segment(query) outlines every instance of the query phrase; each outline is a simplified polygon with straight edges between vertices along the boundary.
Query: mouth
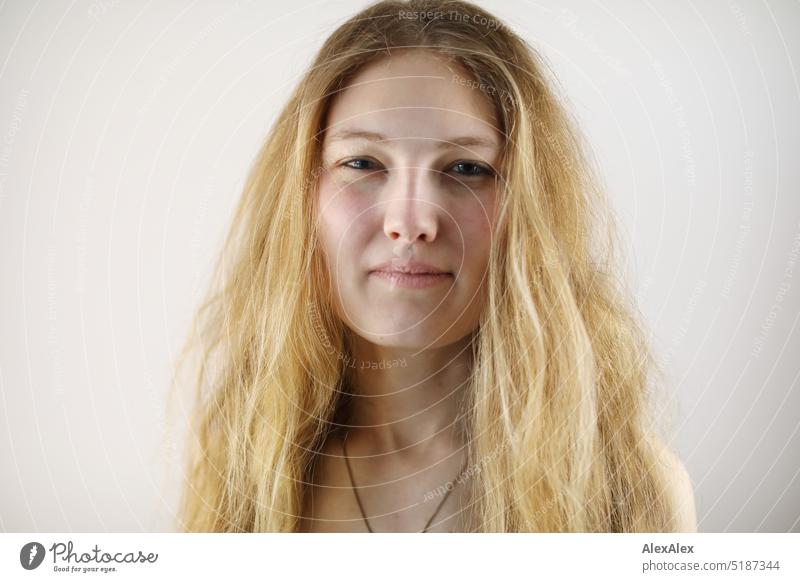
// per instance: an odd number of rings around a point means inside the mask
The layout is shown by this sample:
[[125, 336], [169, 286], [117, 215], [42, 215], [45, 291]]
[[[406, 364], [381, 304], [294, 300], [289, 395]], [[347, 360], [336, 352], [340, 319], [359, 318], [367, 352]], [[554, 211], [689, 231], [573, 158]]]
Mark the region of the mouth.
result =
[[417, 289], [429, 288], [453, 280], [453, 274], [426, 263], [418, 262], [406, 262], [401, 264], [396, 260], [380, 265], [370, 271], [368, 276], [390, 283], [392, 287], [397, 287]]
[[378, 279], [386, 281], [393, 287], [420, 289], [436, 286], [453, 279], [452, 274], [443, 272], [433, 273], [410, 273], [395, 271], [374, 270], [370, 272], [369, 276]]

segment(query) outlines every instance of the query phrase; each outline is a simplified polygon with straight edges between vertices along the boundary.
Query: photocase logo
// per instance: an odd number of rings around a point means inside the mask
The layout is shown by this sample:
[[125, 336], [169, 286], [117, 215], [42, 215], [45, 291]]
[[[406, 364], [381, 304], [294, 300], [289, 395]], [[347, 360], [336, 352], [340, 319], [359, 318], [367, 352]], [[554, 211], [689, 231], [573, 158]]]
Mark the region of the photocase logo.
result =
[[23, 546], [20, 552], [20, 562], [23, 568], [27, 570], [32, 570], [38, 567], [43, 561], [46, 553], [43, 545], [37, 542], [29, 542]]

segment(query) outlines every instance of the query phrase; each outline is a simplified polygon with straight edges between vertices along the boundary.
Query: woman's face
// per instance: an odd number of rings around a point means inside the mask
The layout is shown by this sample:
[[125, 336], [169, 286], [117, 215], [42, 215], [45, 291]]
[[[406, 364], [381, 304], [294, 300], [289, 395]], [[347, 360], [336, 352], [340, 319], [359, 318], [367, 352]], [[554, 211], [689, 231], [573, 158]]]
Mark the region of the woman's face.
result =
[[495, 215], [497, 188], [494, 171], [503, 145], [490, 100], [480, 90], [472, 88], [461, 68], [428, 51], [402, 51], [364, 67], [334, 99], [326, 122], [318, 196], [320, 240], [331, 279], [331, 288], [338, 315], [352, 331], [376, 345], [418, 349], [446, 346], [465, 337], [477, 327], [481, 310]]

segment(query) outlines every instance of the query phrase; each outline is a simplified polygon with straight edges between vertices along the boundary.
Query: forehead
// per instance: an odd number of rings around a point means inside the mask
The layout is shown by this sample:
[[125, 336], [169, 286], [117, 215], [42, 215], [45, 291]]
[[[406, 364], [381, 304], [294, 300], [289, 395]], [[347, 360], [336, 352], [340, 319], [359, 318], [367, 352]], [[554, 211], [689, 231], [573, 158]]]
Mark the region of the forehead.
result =
[[327, 129], [336, 131], [356, 127], [398, 138], [420, 138], [439, 139], [455, 133], [472, 135], [499, 142], [494, 106], [488, 96], [468, 82], [472, 80], [463, 68], [455, 62], [433, 52], [420, 50], [407, 50], [395, 52], [362, 68], [350, 81], [347, 87], [334, 97], [327, 120]]

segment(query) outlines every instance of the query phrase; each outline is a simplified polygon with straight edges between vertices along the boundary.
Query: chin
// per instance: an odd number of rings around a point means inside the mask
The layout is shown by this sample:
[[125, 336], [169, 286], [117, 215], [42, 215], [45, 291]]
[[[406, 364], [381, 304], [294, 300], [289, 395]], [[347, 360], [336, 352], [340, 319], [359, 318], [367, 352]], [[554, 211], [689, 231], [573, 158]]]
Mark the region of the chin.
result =
[[[434, 326], [412, 323], [407, 326], [396, 326], [396, 332], [378, 333], [364, 333], [363, 328], [358, 334], [364, 339], [374, 344], [382, 347], [417, 351], [442, 347], [453, 343], [466, 334], [455, 332], [452, 328], [448, 330], [446, 325]], [[383, 331], [387, 326], [380, 326]]]

